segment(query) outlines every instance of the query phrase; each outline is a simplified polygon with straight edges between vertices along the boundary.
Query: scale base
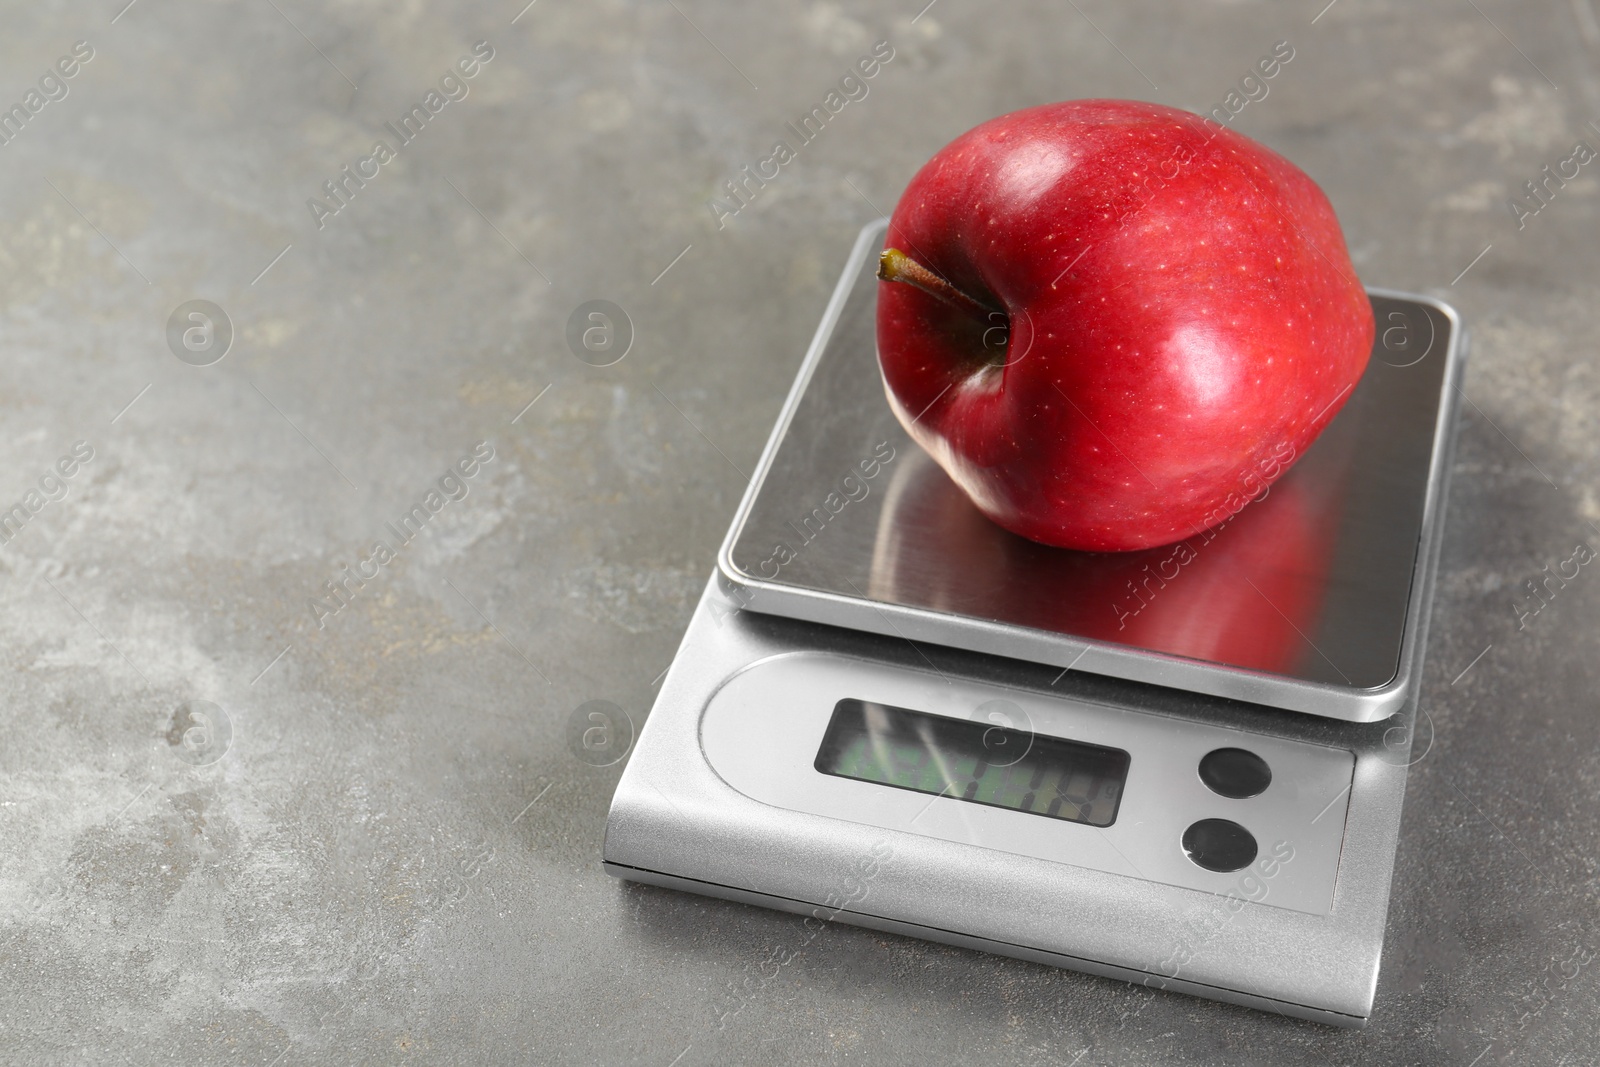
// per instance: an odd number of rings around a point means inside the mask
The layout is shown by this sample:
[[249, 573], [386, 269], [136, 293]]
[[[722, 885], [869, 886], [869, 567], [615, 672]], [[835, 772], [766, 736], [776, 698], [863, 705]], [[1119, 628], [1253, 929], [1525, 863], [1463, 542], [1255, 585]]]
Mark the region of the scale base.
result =
[[[1238, 702], [980, 654], [771, 616], [745, 609], [710, 580], [614, 795], [604, 844], [604, 868], [617, 877], [996, 953], [1347, 1027], [1365, 1026], [1375, 992], [1410, 750], [1413, 707], [1382, 723], [1346, 724]], [[860, 663], [864, 680], [888, 670], [914, 680], [919, 696], [940, 686], [983, 687], [1038, 717], [1088, 706], [1180, 729], [1217, 730], [1241, 746], [1296, 745], [1348, 755], [1348, 790], [1321, 816], [1304, 806], [1303, 829], [1315, 836], [1332, 826], [1333, 843], [1302, 848], [1285, 869], [1323, 864], [1333, 871], [1325, 900], [1287, 895], [1287, 872], [1268, 877], [1259, 866], [1224, 876], [1209, 890], [1030, 856], [922, 832], [929, 815], [878, 825], [775, 806], [740, 792], [709, 761], [703, 728], [710, 707], [737, 682], [800, 654]], [[931, 811], [972, 808], [960, 800], [887, 790], [933, 804]], [[1230, 810], [1219, 797], [1213, 809], [1179, 813], [1175, 823]], [[1033, 824], [1053, 821], [997, 809], [979, 809]], [[1092, 846], [1096, 828], [1061, 823]], [[1102, 850], [1083, 859], [1110, 869], [1116, 862]], [[1181, 858], [1176, 830], [1162, 830], [1173, 855]], [[805, 699], [805, 693], [771, 693], [772, 699]], [[749, 716], [760, 720], [769, 709], [751, 705]], [[809, 769], [811, 750], [793, 756]]]
[[842, 909], [836, 910], [809, 903], [605, 862], [604, 867], [609, 874], [622, 879], [845, 924], [990, 953], [1106, 978], [1111, 978], [1345, 1028], [1365, 1028], [1368, 1019], [1319, 1009], [1178, 978], [1163, 978], [1147, 972], [1023, 946]]

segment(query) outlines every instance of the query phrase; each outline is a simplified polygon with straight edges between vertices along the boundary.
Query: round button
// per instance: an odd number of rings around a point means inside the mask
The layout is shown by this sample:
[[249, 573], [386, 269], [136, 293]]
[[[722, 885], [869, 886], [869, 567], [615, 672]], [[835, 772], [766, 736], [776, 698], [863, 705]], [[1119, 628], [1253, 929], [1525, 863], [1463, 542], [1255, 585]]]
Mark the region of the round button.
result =
[[1234, 799], [1242, 799], [1257, 796], [1266, 790], [1273, 777], [1267, 763], [1255, 753], [1239, 748], [1221, 748], [1208, 753], [1199, 763], [1199, 776], [1206, 786], [1219, 795]]
[[1246, 867], [1256, 858], [1258, 851], [1257, 842], [1251, 833], [1241, 825], [1226, 819], [1204, 819], [1194, 823], [1184, 832], [1181, 846], [1192, 861], [1205, 869], [1217, 872], [1232, 872]]

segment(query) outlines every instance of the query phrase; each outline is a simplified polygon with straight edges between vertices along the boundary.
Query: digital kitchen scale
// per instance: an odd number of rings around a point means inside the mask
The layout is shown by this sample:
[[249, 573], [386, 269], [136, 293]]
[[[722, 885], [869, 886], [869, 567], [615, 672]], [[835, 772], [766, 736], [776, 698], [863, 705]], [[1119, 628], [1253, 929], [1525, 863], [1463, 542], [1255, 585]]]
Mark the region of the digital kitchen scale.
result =
[[875, 260], [886, 222], [862, 231], [724, 544], [719, 559], [612, 800], [604, 849], [605, 869], [620, 877], [1013, 956], [1336, 1024], [1363, 1026], [1373, 1005], [1438, 552], [1465, 337], [1454, 310], [1432, 299], [1372, 290], [1378, 333], [1368, 370], [1336, 419], [1289, 472], [1221, 527], [1176, 545], [1129, 554], [1084, 554], [1035, 545], [990, 524], [905, 433], [888, 408], [875, 356]]

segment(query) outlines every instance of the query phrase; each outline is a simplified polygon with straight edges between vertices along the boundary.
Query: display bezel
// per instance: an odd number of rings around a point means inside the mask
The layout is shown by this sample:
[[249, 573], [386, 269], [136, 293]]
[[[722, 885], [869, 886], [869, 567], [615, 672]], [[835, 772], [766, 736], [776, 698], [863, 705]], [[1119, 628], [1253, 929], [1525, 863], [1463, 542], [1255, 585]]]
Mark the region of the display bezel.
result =
[[[1100, 829], [1114, 825], [1119, 814], [1131, 766], [1131, 754], [1122, 749], [973, 720], [955, 718], [847, 696], [836, 703], [812, 764], [816, 771], [824, 775], [1017, 812]], [[1085, 814], [1084, 805], [1057, 791], [1055, 798], [1073, 806], [1077, 815], [1040, 810], [948, 791], [953, 784], [945, 774], [946, 784], [938, 790], [880, 778], [848, 773], [841, 769], [845, 749], [869, 729], [864, 723], [872, 708], [897, 721], [902, 734], [916, 734], [921, 726], [920, 742], [932, 752], [937, 744], [951, 760], [977, 759], [986, 769], [1002, 769], [1023, 763], [1038, 753], [1053, 766], [1082, 767], [1097, 780], [1114, 779], [1117, 786], [1108, 820], [1100, 822]], [[998, 752], [1007, 755], [1020, 750], [1022, 754], [1004, 761], [990, 761], [981, 753]], [[983, 774], [970, 778], [968, 794], [975, 794]], [[957, 738], [965, 748], [956, 751], [946, 744]]]

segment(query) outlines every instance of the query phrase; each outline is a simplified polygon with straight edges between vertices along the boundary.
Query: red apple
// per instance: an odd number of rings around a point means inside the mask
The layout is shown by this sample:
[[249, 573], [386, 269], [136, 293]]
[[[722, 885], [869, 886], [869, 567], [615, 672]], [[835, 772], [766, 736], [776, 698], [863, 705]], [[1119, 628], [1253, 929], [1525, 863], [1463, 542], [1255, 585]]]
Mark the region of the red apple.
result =
[[944, 147], [915, 175], [892, 215], [879, 276], [878, 352], [889, 400], [900, 421], [990, 519], [1018, 535], [1050, 545], [1096, 551], [1125, 551], [1173, 543], [1221, 522], [1287, 467], [1273, 457], [1298, 456], [1337, 413], [1365, 368], [1375, 329], [1370, 303], [1350, 263], [1337, 219], [1326, 197], [1307, 175], [1267, 148], [1188, 112], [1137, 101], [1085, 100], [1034, 107], [985, 122]]

